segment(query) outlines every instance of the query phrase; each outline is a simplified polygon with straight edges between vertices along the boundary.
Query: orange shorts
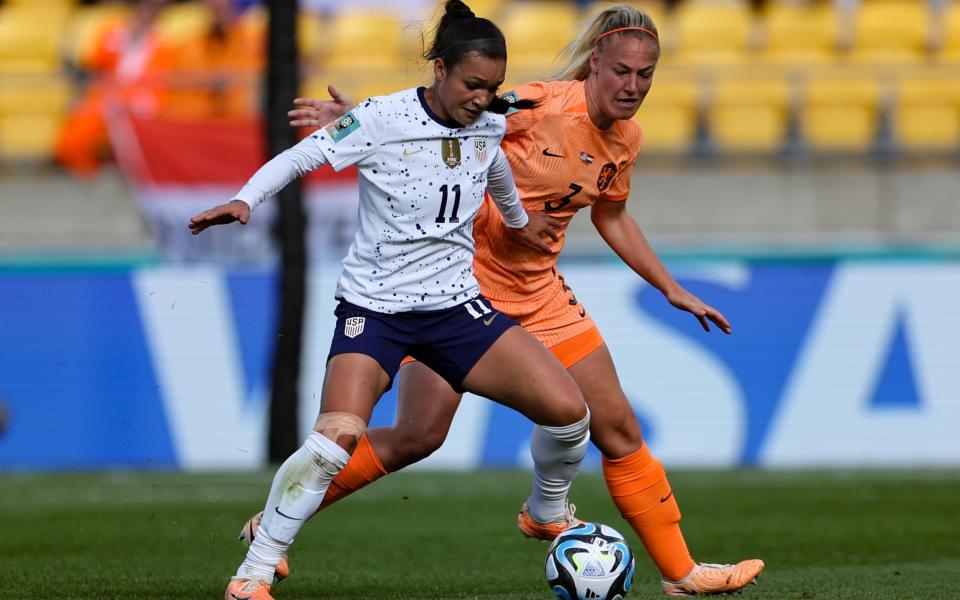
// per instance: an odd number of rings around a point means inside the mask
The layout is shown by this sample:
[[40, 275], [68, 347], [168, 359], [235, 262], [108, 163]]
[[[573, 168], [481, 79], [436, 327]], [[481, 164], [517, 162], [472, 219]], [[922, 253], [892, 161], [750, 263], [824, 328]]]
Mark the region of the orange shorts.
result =
[[[603, 345], [604, 341], [598, 328], [560, 276], [555, 293], [548, 294], [546, 302], [532, 306], [530, 302], [515, 302], [503, 301], [487, 296], [494, 308], [518, 322], [525, 330], [539, 339], [554, 355], [565, 368], [569, 368]], [[405, 364], [415, 359], [407, 356], [401, 364]]]

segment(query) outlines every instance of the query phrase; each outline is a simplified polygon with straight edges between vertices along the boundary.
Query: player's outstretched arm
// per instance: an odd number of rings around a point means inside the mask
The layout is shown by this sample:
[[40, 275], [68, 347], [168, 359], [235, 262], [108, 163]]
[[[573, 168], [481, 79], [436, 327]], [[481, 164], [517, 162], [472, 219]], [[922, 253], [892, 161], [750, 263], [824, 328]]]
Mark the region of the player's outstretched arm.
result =
[[188, 227], [195, 236], [211, 226], [227, 224], [237, 221], [244, 225], [249, 221], [250, 213], [250, 208], [248, 204], [241, 200], [236, 199], [226, 204], [222, 204], [207, 210], [191, 218]]
[[321, 127], [335, 120], [348, 112], [355, 104], [352, 98], [342, 93], [332, 85], [328, 85], [327, 89], [331, 96], [332, 100], [321, 100], [310, 98], [297, 98], [292, 101], [298, 107], [287, 112], [292, 127]]
[[722, 313], [705, 303], [678, 284], [673, 278], [651, 248], [639, 226], [625, 208], [625, 202], [606, 201], [601, 199], [594, 203], [591, 213], [591, 219], [603, 239], [628, 266], [661, 292], [674, 307], [691, 313], [696, 317], [705, 331], [709, 331], [711, 322], [727, 334], [732, 332], [731, 326]]

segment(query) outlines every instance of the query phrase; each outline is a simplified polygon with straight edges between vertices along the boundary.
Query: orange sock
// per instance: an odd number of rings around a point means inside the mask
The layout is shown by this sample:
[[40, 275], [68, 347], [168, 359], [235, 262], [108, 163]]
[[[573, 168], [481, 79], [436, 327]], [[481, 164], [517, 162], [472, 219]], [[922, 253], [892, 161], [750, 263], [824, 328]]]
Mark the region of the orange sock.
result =
[[383, 466], [367, 436], [363, 435], [360, 439], [348, 463], [334, 478], [328, 488], [317, 512], [373, 482], [388, 473]]
[[695, 564], [691, 557], [679, 526], [680, 512], [661, 463], [655, 459], [645, 445], [630, 455], [617, 459], [602, 458], [603, 471], [612, 499], [622, 515], [640, 538], [649, 555], [666, 580], [677, 581], [685, 577]]

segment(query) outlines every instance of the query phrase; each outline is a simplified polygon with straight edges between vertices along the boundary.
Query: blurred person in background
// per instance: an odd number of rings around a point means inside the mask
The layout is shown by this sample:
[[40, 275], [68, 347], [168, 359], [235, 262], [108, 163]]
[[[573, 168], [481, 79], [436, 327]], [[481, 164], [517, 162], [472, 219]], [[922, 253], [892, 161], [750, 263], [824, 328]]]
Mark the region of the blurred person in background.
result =
[[178, 118], [205, 120], [214, 119], [231, 119], [256, 116], [259, 109], [257, 80], [263, 68], [266, 38], [262, 22], [248, 18], [236, 8], [232, 0], [204, 0], [210, 15], [209, 25], [200, 35], [188, 40], [175, 50], [167, 113]]
[[172, 48], [162, 43], [153, 28], [157, 16], [168, 0], [144, 0], [136, 3], [136, 8], [130, 18], [106, 24], [96, 36], [87, 55], [81, 57], [79, 67], [91, 72], [92, 80], [83, 98], [72, 110], [62, 126], [54, 150], [55, 160], [75, 176], [90, 176], [96, 172], [105, 156], [110, 152], [106, 115], [111, 106], [118, 104], [139, 115], [155, 115], [163, 103], [164, 89], [158, 75], [169, 70], [174, 63]]
[[[662, 464], [650, 453], [630, 402], [622, 389], [610, 354], [599, 331], [556, 267], [567, 224], [580, 209], [590, 207], [592, 222], [607, 244], [641, 277], [662, 293], [670, 305], [694, 315], [707, 332], [711, 322], [728, 334], [732, 329], [723, 315], [681, 287], [662, 264], [625, 208], [633, 167], [642, 144], [642, 131], [633, 119], [650, 88], [660, 49], [657, 30], [649, 14], [624, 4], [605, 9], [588, 22], [562, 55], [566, 66], [548, 81], [525, 84], [503, 96], [508, 99], [537, 101], [537, 108], [509, 113], [503, 145], [527, 211], [544, 211], [553, 217], [560, 248], [552, 255], [535, 255], [506, 237], [503, 223], [488, 204], [478, 217], [474, 231], [477, 248], [475, 271], [484, 293], [498, 310], [516, 320], [545, 344], [576, 380], [592, 412], [591, 438], [603, 455], [603, 472], [613, 501], [640, 539], [660, 572], [665, 595], [687, 595], [738, 592], [752, 582], [765, 565], [755, 558], [731, 566], [694, 562], [679, 525], [681, 513]], [[361, 438], [352, 460], [334, 479], [323, 501], [321, 509], [389, 473], [425, 458], [442, 445], [462, 396], [422, 363], [410, 362], [401, 369], [397, 423], [392, 427], [371, 429]], [[296, 99], [301, 108], [291, 111], [292, 125], [319, 127], [336, 119], [354, 104], [331, 87], [332, 101]], [[527, 537], [550, 540], [576, 522], [571, 504], [561, 519], [548, 521], [536, 506], [527, 502], [518, 516], [518, 526]], [[242, 536], [249, 540], [256, 536], [257, 514], [244, 526]]]

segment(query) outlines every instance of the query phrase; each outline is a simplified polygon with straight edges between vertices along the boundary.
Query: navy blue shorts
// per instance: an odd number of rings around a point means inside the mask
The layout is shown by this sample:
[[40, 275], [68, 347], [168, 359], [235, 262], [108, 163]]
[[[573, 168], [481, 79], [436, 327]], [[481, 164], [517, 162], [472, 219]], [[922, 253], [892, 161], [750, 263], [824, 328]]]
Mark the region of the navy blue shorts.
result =
[[462, 382], [471, 369], [502, 334], [517, 323], [492, 308], [488, 300], [480, 296], [452, 308], [432, 311], [415, 311], [392, 314], [380, 313], [357, 306], [341, 299], [335, 311], [337, 323], [328, 358], [345, 353], [360, 353], [371, 357], [378, 361], [392, 381], [405, 357], [411, 356], [429, 367], [444, 378], [457, 391], [463, 393]]

